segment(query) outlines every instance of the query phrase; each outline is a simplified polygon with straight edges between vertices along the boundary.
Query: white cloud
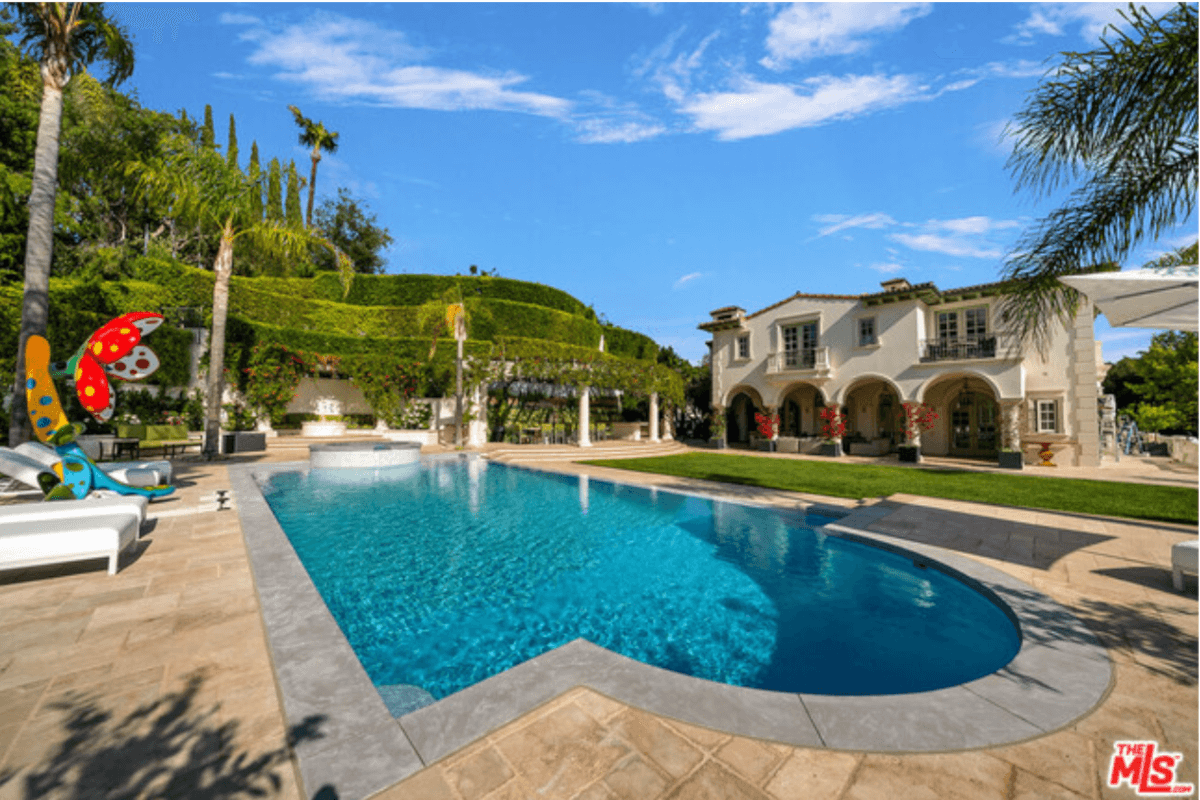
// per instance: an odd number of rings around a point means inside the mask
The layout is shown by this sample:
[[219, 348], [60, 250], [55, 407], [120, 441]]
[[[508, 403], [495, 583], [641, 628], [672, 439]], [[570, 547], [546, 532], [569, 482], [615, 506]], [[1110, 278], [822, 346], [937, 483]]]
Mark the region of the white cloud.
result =
[[873, 229], [883, 228], [897, 224], [895, 220], [886, 214], [877, 212], [850, 217], [843, 215], [814, 215], [813, 220], [826, 225], [817, 233], [818, 237], [824, 237], [850, 228], [863, 227]]
[[781, 69], [791, 62], [831, 55], [844, 55], [859, 52], [871, 46], [868, 35], [896, 30], [931, 12], [932, 6], [926, 3], [798, 3], [788, 7], [772, 20], [766, 45], [769, 55], [760, 62], [770, 69]]
[[617, 143], [632, 143], [656, 137], [666, 132], [666, 127], [661, 124], [599, 118], [577, 119], [573, 124], [577, 131], [576, 141], [583, 143], [596, 143], [600, 144]]
[[777, 133], [791, 129], [812, 127], [836, 120], [850, 118], [924, 98], [928, 92], [910, 76], [851, 75], [844, 77], [822, 76], [807, 79], [801, 85], [765, 84], [746, 77], [741, 78], [733, 91], [703, 93], [684, 99], [680, 106], [682, 112], [691, 116], [696, 129], [716, 131], [719, 139], [734, 140]]
[[682, 276], [674, 283], [672, 288], [676, 290], [684, 287], [688, 283], [702, 277], [702, 273], [696, 272]]
[[930, 229], [943, 230], [958, 235], [983, 235], [995, 230], [1008, 229], [1021, 226], [1019, 222], [1011, 220], [996, 220], [983, 216], [972, 216], [963, 218], [947, 220], [931, 220], [926, 224]]
[[961, 256], [977, 258], [998, 258], [1003, 255], [1003, 251], [993, 246], [987, 245], [979, 245], [958, 237], [949, 237], [932, 234], [910, 234], [899, 233], [890, 235], [892, 239], [912, 249], [929, 252], [936, 252], [954, 256]]
[[935, 252], [958, 257], [984, 258], [993, 259], [1004, 255], [1005, 249], [991, 239], [991, 234], [1020, 227], [1022, 223], [1014, 220], [995, 220], [983, 215], [941, 220], [933, 219], [917, 226], [917, 233], [893, 233], [889, 238], [912, 249], [927, 252]]
[[572, 107], [571, 101], [539, 93], [520, 91], [516, 88], [529, 80], [526, 76], [510, 72], [492, 74], [416, 64], [430, 56], [426, 50], [411, 45], [403, 33], [383, 28], [372, 22], [319, 13], [302, 24], [291, 25], [278, 32], [256, 27], [242, 34], [243, 39], [257, 43], [257, 50], [247, 59], [253, 64], [278, 68], [277, 78], [306, 85], [318, 98], [329, 101], [358, 101], [386, 106], [440, 110], [482, 109], [515, 111], [556, 118], [566, 117]]
[[[1012, 33], [1000, 41], [1010, 44], [1030, 44], [1039, 35], [1060, 36], [1066, 35], [1068, 28], [1078, 26], [1080, 38], [1090, 43], [1098, 43], [1108, 25], [1126, 26], [1118, 11], [1128, 9], [1128, 3], [1104, 2], [1085, 3], [1041, 3], [1033, 5], [1030, 16], [1017, 25]], [[1172, 7], [1171, 3], [1150, 3], [1145, 6], [1156, 16]]]
[[869, 265], [869, 268], [882, 274], [894, 274], [900, 272], [905, 269], [904, 265], [899, 264], [892, 262], [877, 262]]

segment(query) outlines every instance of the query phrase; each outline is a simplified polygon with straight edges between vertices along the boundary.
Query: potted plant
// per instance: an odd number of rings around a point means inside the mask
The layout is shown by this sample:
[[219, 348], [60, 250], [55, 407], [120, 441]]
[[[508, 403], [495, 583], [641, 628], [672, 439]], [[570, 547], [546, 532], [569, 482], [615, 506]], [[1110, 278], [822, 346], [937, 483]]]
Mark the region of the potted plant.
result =
[[1023, 454], [1021, 450], [1010, 448], [1004, 448], [999, 451], [998, 456], [998, 461], [999, 467], [1007, 469], [1023, 469]]
[[766, 415], [755, 412], [755, 420], [759, 434], [763, 437], [762, 448], [768, 452], [775, 452], [777, 448], [776, 435], [778, 431], [780, 423], [780, 418], [778, 414], [772, 414]]
[[828, 406], [821, 410], [820, 415], [823, 421], [822, 430], [823, 440], [818, 451], [821, 456], [837, 457], [842, 454], [841, 441], [846, 429], [846, 417], [836, 407]]
[[924, 404], [908, 403], [903, 403], [899, 418], [902, 424], [905, 444], [901, 445], [897, 448], [900, 462], [917, 463], [921, 460], [920, 448], [914, 442], [918, 434], [931, 430], [939, 417], [931, 408]]
[[711, 414], [710, 427], [710, 444], [717, 449], [724, 449], [726, 446], [726, 419], [722, 410], [718, 409], [714, 409]]

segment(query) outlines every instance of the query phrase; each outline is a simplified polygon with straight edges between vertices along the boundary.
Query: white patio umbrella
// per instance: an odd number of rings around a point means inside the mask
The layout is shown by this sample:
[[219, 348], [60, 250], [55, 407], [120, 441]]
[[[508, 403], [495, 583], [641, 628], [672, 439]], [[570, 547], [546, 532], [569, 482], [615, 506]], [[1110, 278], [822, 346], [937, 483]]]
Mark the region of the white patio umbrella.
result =
[[1164, 270], [1144, 269], [1060, 277], [1060, 281], [1085, 294], [1106, 317], [1112, 326], [1194, 331], [1198, 330], [1200, 287], [1196, 266], [1185, 266]]

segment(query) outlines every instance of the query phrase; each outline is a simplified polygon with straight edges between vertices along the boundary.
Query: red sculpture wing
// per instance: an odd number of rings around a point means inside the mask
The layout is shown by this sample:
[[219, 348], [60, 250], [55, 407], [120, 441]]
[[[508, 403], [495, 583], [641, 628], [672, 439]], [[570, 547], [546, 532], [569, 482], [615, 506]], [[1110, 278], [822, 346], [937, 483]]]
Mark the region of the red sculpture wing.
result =
[[111, 320], [95, 332], [88, 341], [87, 352], [103, 364], [110, 364], [130, 354], [142, 337], [156, 329], [163, 321], [162, 315], [149, 312], [133, 312]]
[[113, 402], [113, 394], [103, 367], [96, 360], [85, 354], [78, 362], [75, 377], [77, 395], [81, 405], [99, 421], [104, 422], [111, 418], [114, 409]]
[[128, 354], [105, 366], [106, 373], [116, 378], [127, 381], [139, 380], [148, 376], [159, 368], [160, 362], [155, 353], [145, 345], [138, 345]]

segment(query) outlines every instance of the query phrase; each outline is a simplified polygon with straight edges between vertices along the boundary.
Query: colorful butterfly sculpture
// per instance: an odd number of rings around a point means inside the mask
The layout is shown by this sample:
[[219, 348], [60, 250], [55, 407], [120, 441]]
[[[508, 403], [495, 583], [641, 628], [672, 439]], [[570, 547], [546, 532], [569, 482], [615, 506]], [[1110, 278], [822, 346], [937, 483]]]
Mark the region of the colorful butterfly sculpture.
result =
[[140, 341], [163, 322], [163, 315], [147, 312], [132, 312], [113, 319], [96, 331], [67, 362], [58, 362], [52, 366], [50, 372], [55, 377], [70, 377], [74, 379], [79, 402], [97, 421], [106, 422], [113, 416], [115, 396], [108, 381], [108, 376], [127, 381], [141, 380], [158, 369], [160, 363], [155, 353]]
[[145, 378], [159, 367], [158, 357], [148, 348], [140, 344], [142, 336], [157, 328], [164, 319], [159, 314], [136, 312], [116, 318], [96, 331], [70, 360], [50, 365], [50, 345], [44, 337], [30, 336], [26, 344], [26, 396], [31, 423], [39, 440], [54, 447], [62, 460], [53, 468], [61, 482], [58, 486], [45, 487], [47, 500], [68, 497], [84, 498], [94, 489], [106, 489], [122, 494], [140, 494], [153, 498], [173, 493], [173, 486], [134, 487], [114, 480], [93, 463], [74, 440], [78, 432], [62, 410], [53, 377], [73, 376], [81, 404], [100, 422], [112, 417], [114, 396], [105, 374], [125, 380]]

